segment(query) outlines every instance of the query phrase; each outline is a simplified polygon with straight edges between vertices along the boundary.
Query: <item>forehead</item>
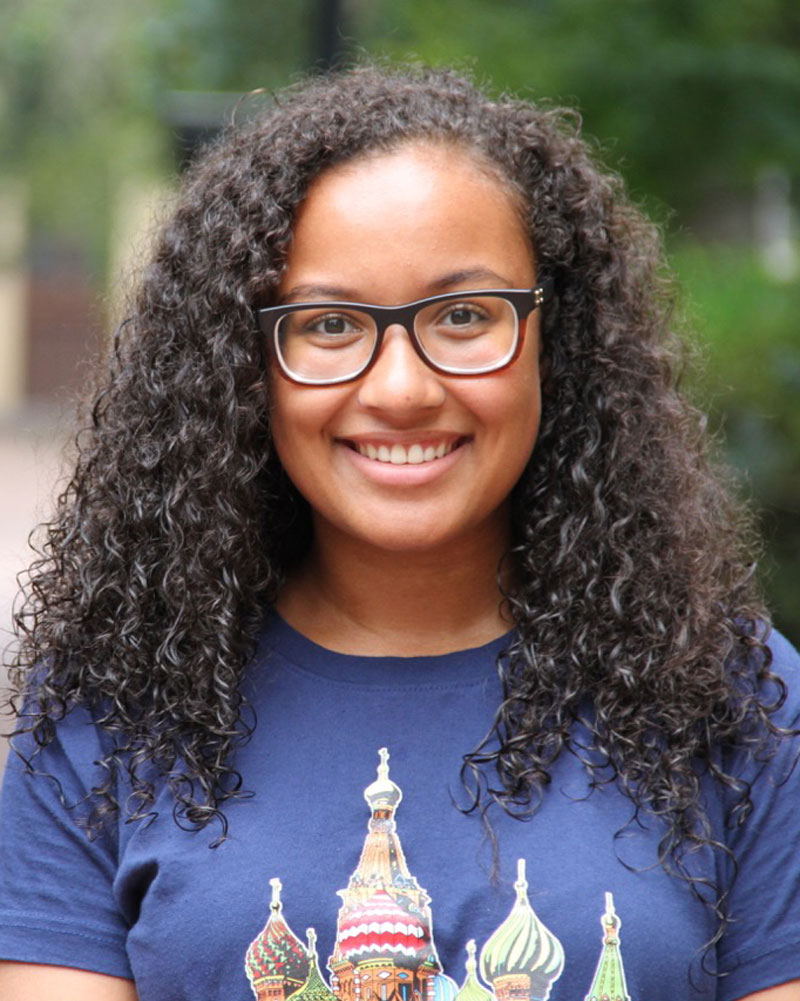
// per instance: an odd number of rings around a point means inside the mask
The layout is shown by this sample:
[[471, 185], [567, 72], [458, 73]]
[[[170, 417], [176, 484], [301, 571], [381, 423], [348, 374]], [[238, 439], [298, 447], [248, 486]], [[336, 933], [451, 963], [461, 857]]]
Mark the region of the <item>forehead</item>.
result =
[[370, 149], [334, 164], [321, 172], [315, 180], [329, 173], [338, 172], [344, 173], [388, 161], [401, 162], [418, 158], [432, 165], [443, 166], [445, 170], [459, 168], [471, 171], [481, 176], [492, 185], [505, 192], [508, 197], [522, 212], [525, 199], [517, 184], [507, 175], [499, 162], [495, 162], [487, 153], [460, 140], [434, 136], [404, 139], [387, 147]]
[[[391, 148], [371, 150], [335, 164], [322, 171], [310, 184], [306, 199], [321, 188], [327, 190], [336, 187], [343, 187], [348, 179], [358, 186], [363, 186], [373, 177], [377, 185], [393, 178], [400, 182], [421, 183], [423, 174], [428, 173], [431, 179], [452, 177], [461, 182], [467, 179], [483, 188], [485, 192], [515, 211], [522, 222], [525, 215], [524, 197], [511, 180], [505, 177], [500, 166], [491, 161], [481, 152], [445, 139], [423, 139], [405, 141]], [[384, 193], [390, 194], [388, 187]]]
[[429, 273], [483, 269], [509, 276], [508, 281], [527, 284], [532, 277], [534, 252], [523, 222], [518, 199], [506, 182], [468, 151], [440, 144], [410, 143], [389, 152], [372, 153], [329, 168], [314, 180], [296, 216], [281, 290], [288, 282], [346, 278], [347, 283], [387, 285], [413, 284], [408, 299], [427, 294], [421, 286]]

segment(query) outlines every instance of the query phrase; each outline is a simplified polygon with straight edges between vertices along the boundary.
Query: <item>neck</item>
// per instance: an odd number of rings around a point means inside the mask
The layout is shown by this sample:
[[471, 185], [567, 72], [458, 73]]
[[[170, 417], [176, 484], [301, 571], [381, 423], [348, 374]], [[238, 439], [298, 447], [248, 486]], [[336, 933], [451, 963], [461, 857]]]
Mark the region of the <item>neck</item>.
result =
[[481, 645], [505, 633], [513, 623], [504, 611], [497, 575], [502, 554], [507, 550], [507, 538], [482, 537], [460, 542], [444, 551], [398, 552], [375, 549], [349, 537], [343, 537], [330, 527], [316, 533], [313, 548], [304, 564], [291, 575], [279, 597], [277, 609], [287, 622], [314, 642], [338, 652], [370, 656], [439, 654]]

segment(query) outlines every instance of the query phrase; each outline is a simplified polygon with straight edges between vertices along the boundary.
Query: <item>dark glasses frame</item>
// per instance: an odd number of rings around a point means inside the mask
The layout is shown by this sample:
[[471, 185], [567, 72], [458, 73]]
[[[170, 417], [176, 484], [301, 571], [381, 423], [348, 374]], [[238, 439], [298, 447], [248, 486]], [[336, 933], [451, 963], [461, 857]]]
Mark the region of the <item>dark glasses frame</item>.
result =
[[[345, 301], [324, 301], [295, 303], [255, 309], [258, 325], [278, 363], [281, 374], [290, 381], [298, 384], [323, 386], [343, 384], [359, 379], [373, 366], [380, 352], [386, 329], [393, 324], [401, 325], [406, 331], [417, 354], [428, 367], [443, 375], [463, 377], [477, 376], [501, 370], [514, 362], [520, 353], [524, 342], [524, 323], [530, 314], [552, 298], [553, 288], [551, 279], [544, 279], [531, 289], [502, 289], [472, 290], [441, 294], [394, 306]], [[466, 370], [438, 364], [427, 355], [415, 330], [416, 315], [429, 305], [461, 300], [473, 297], [490, 297], [503, 299], [509, 302], [516, 312], [517, 322], [514, 346], [509, 356], [492, 365], [477, 369]], [[356, 310], [369, 316], [376, 325], [376, 339], [371, 354], [356, 372], [343, 377], [316, 379], [299, 376], [288, 368], [282, 355], [278, 341], [278, 321], [288, 313], [310, 309], [326, 310], [345, 309]]]

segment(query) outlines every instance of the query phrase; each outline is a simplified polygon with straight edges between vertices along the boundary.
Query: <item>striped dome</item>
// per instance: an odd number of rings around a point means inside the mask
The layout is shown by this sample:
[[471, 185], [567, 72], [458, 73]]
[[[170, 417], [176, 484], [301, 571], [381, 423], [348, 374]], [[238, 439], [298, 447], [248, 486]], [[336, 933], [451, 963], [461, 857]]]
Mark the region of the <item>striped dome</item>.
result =
[[558, 939], [536, 915], [528, 900], [524, 861], [518, 860], [518, 879], [515, 884], [517, 899], [508, 917], [490, 937], [483, 947], [480, 958], [481, 974], [486, 982], [495, 986], [498, 979], [511, 975], [524, 975], [530, 978], [530, 999], [547, 999], [552, 983], [560, 977], [564, 967], [564, 951]]
[[418, 966], [432, 954], [431, 931], [420, 917], [404, 909], [386, 892], [381, 890], [360, 905], [341, 916], [338, 931], [338, 946], [342, 956], [353, 963], [370, 958], [383, 958], [392, 959], [402, 966]]

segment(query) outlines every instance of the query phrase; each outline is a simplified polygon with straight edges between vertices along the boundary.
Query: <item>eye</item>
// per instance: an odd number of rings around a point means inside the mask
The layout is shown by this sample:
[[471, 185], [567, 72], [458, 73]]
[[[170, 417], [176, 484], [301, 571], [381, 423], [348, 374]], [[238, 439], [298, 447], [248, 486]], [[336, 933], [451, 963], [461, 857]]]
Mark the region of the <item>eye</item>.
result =
[[489, 319], [485, 310], [472, 303], [456, 303], [448, 305], [439, 318], [437, 323], [447, 326], [463, 327], [482, 323]]
[[320, 316], [306, 319], [303, 323], [303, 331], [307, 333], [335, 337], [360, 333], [361, 327], [355, 319], [343, 313], [327, 313]]
[[497, 321], [494, 304], [488, 300], [451, 301], [441, 305], [433, 316], [423, 316], [419, 329], [427, 330], [429, 335], [458, 340], [477, 338], [492, 331]]
[[302, 342], [307, 348], [332, 349], [341, 349], [363, 343], [373, 335], [373, 325], [368, 315], [353, 311], [321, 307], [317, 308], [310, 307], [287, 313], [278, 326], [279, 335], [284, 347], [292, 340], [297, 346]]

